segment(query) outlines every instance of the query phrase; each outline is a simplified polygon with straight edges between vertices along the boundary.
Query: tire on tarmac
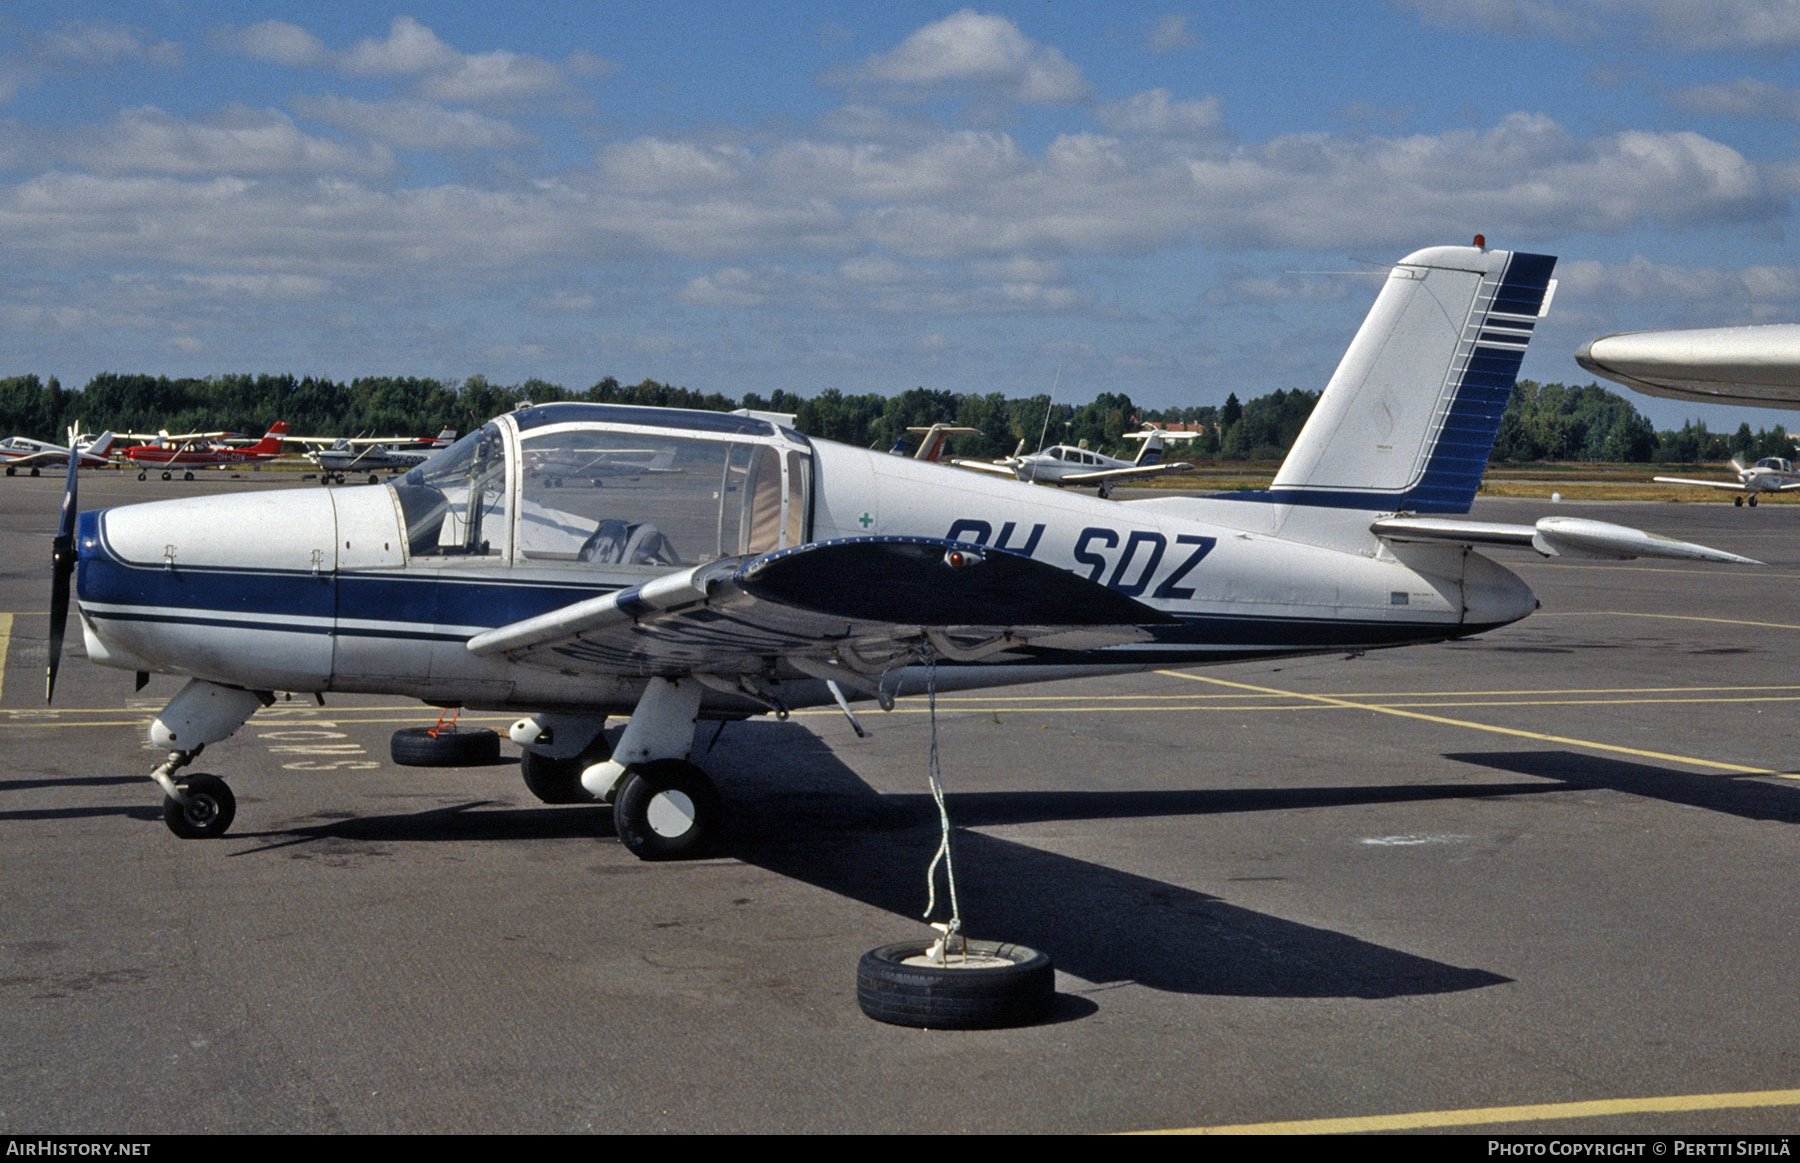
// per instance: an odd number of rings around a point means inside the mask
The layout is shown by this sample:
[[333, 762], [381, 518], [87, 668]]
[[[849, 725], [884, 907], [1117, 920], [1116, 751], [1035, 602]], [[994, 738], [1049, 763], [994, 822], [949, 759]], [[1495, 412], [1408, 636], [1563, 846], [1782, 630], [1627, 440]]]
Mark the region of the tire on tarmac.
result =
[[959, 966], [954, 958], [946, 965], [922, 963], [934, 940], [921, 939], [885, 945], [864, 954], [858, 967], [857, 992], [859, 1006], [868, 1017], [892, 1024], [929, 1029], [979, 1029], [1018, 1026], [1040, 1021], [1049, 1014], [1055, 998], [1053, 965], [1048, 955], [1014, 943], [968, 940], [966, 962]]
[[490, 729], [463, 731], [445, 729], [432, 736], [430, 728], [402, 728], [393, 734], [391, 742], [391, 758], [397, 764], [407, 766], [444, 767], [468, 766], [497, 762], [500, 756], [498, 733]]

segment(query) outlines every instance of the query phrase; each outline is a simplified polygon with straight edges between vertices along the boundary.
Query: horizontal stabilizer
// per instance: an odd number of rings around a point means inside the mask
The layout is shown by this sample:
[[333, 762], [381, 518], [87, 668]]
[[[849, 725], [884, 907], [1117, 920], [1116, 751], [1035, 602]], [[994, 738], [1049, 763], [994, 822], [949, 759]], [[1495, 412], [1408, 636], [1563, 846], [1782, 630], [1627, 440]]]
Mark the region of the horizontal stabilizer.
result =
[[1546, 517], [1531, 525], [1472, 522], [1437, 518], [1397, 517], [1374, 521], [1370, 530], [1380, 537], [1392, 542], [1443, 543], [1530, 548], [1547, 557], [1626, 559], [1645, 557], [1712, 561], [1737, 564], [1762, 565], [1760, 561], [1699, 545], [1606, 522], [1570, 517]]

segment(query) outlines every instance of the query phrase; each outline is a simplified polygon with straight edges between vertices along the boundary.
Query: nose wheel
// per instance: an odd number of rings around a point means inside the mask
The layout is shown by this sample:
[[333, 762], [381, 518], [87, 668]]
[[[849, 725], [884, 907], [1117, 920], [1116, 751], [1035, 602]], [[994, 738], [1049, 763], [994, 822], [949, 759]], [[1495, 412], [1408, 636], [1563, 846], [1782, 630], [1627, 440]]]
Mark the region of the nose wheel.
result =
[[201, 839], [221, 836], [227, 831], [235, 816], [235, 797], [224, 780], [211, 774], [198, 773], [175, 778], [173, 783], [186, 800], [166, 795], [163, 804], [163, 818], [171, 832], [184, 839]]

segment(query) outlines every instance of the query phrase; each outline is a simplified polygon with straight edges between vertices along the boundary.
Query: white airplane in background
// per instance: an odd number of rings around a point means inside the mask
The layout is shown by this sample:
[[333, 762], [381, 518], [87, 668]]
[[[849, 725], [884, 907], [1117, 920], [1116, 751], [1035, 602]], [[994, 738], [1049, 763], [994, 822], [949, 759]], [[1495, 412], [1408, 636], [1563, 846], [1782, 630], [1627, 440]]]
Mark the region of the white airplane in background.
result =
[[1701, 487], [1738, 492], [1733, 502], [1741, 508], [1747, 497], [1750, 507], [1756, 507], [1758, 495], [1762, 493], [1778, 493], [1800, 490], [1800, 467], [1795, 461], [1772, 457], [1759, 459], [1754, 465], [1746, 465], [1740, 457], [1734, 457], [1731, 463], [1738, 480], [1729, 482], [1655, 476], [1655, 482]]
[[[91, 662], [188, 680], [150, 725], [167, 826], [181, 837], [218, 837], [232, 824], [236, 797], [218, 776], [178, 773], [281, 692], [367, 692], [511, 714], [526, 787], [546, 803], [607, 802], [618, 839], [641, 859], [681, 859], [709, 851], [726, 827], [717, 788], [691, 757], [699, 724], [869, 698], [886, 708], [900, 695], [1312, 654], [1347, 654], [1477, 635], [1526, 617], [1538, 604], [1524, 581], [1475, 550], [1493, 545], [1582, 558], [1668, 557], [1746, 563], [1746, 558], [1605, 523], [1561, 516], [1526, 525], [1464, 521], [1547, 291], [1554, 259], [1475, 246], [1421, 249], [1396, 265], [1269, 490], [1112, 503], [811, 438], [754, 415], [561, 402], [506, 413], [385, 486], [190, 497], [78, 514], [73, 468], [54, 548], [47, 695], [60, 663], [71, 582]], [[621, 489], [559, 489], [532, 465], [566, 459], [635, 459], [647, 453], [672, 469]], [[615, 741], [601, 733], [610, 716], [627, 718]]]
[[0, 461], [5, 467], [5, 475], [12, 476], [23, 468], [31, 476], [38, 476], [43, 468], [68, 466], [73, 447], [80, 467], [102, 467], [111, 463], [109, 452], [116, 436], [110, 430], [97, 437], [90, 434], [74, 435], [72, 430], [70, 445], [62, 446], [23, 436], [15, 436], [0, 442]]
[[1126, 438], [1143, 439], [1145, 443], [1134, 461], [1120, 460], [1070, 445], [1054, 445], [1032, 455], [1016, 454], [997, 463], [959, 459], [950, 462], [957, 466], [991, 473], [1011, 475], [1020, 481], [1065, 487], [1097, 487], [1101, 498], [1109, 497], [1114, 486], [1123, 482], [1173, 474], [1186, 474], [1196, 471], [1194, 464], [1185, 462], [1163, 463], [1161, 459], [1165, 443], [1160, 431], [1128, 434]]
[[[1574, 356], [1582, 368], [1649, 395], [1707, 403], [1734, 403], [1784, 409], [1800, 407], [1800, 324], [1775, 324], [1752, 326], [1624, 333], [1600, 337], [1583, 345]], [[1739, 492], [1735, 504], [1756, 506], [1758, 493], [1800, 491], [1800, 463], [1770, 456], [1748, 466], [1738, 457], [1731, 462], [1739, 480], [1731, 482], [1655, 477], [1655, 481]]]
[[[399, 472], [419, 465], [455, 439], [456, 429], [445, 427], [436, 438], [421, 438], [409, 441], [402, 438], [352, 438], [286, 437], [287, 441], [320, 446], [306, 453], [307, 459], [320, 468], [321, 483], [344, 482], [348, 474], [369, 473], [368, 483], [377, 484], [379, 471]], [[411, 449], [398, 447], [403, 444], [415, 445]]]

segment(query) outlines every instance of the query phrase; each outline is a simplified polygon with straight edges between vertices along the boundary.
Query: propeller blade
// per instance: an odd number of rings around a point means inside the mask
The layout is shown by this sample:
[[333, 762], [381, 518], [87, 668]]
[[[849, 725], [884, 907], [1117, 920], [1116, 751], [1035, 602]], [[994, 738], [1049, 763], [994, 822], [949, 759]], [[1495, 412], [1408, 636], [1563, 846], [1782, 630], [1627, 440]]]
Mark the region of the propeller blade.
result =
[[51, 603], [48, 636], [48, 650], [46, 676], [46, 703], [52, 700], [55, 681], [61, 657], [66, 627], [71, 584], [76, 562], [75, 545], [75, 529], [77, 514], [78, 471], [80, 462], [79, 451], [72, 441], [69, 451], [69, 459], [64, 498], [57, 532], [53, 541]]

